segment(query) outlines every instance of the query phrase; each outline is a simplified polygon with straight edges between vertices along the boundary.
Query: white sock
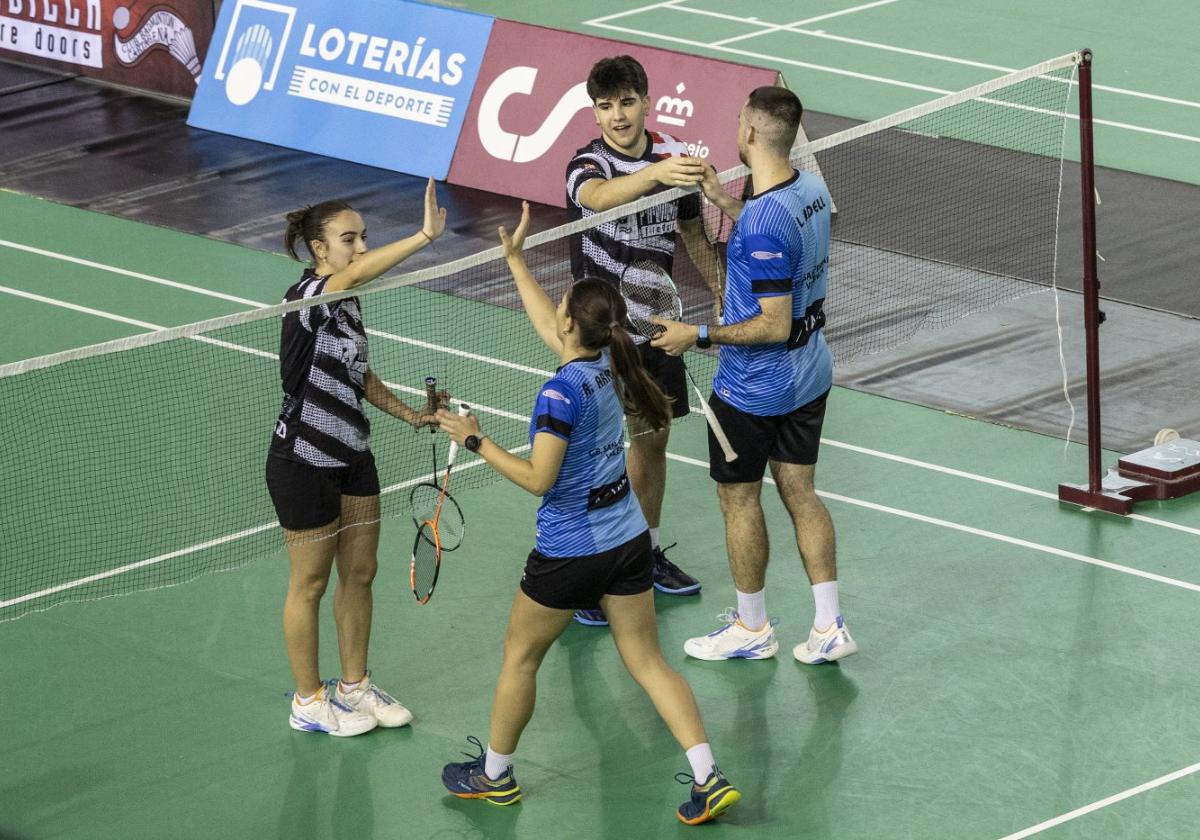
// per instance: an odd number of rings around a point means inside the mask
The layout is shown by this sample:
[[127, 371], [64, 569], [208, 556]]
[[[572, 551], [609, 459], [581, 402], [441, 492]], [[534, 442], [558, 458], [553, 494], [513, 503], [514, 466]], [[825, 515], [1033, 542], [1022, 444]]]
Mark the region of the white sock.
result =
[[765, 588], [755, 593], [747, 593], [737, 590], [737, 610], [740, 621], [747, 629], [756, 630], [763, 628], [767, 622], [767, 618], [765, 606]]
[[500, 754], [495, 752], [489, 745], [486, 752], [484, 771], [487, 776], [494, 781], [498, 779], [506, 773], [512, 764], [513, 754]]
[[838, 582], [835, 580], [813, 585], [812, 590], [815, 602], [815, 614], [813, 625], [818, 631], [827, 630], [835, 621], [840, 612], [838, 601]]
[[299, 705], [305, 705], [311, 702], [321, 695], [323, 686], [311, 695], [307, 696], [301, 695], [298, 691], [294, 693], [295, 702]]
[[366, 675], [358, 681], [353, 683], [345, 681], [344, 679], [339, 679], [338, 684], [338, 689], [343, 695], [348, 694], [361, 686], [366, 677]]
[[659, 539], [659, 531], [660, 529], [656, 527], [651, 527], [649, 530], [652, 547], [658, 548], [660, 544]]
[[712, 773], [715, 767], [715, 762], [710, 744], [706, 742], [694, 746], [686, 751], [686, 756], [691, 766], [694, 778], [698, 784], [702, 784]]

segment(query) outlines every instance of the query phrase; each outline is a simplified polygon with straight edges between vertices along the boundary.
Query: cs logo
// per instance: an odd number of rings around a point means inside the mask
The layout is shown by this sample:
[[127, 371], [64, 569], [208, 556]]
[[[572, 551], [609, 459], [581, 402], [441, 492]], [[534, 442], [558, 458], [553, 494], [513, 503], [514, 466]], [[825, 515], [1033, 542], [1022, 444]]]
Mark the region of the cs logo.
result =
[[503, 130], [499, 118], [500, 111], [507, 99], [515, 94], [528, 95], [532, 92], [538, 71], [537, 67], [519, 66], [510, 68], [497, 76], [481, 99], [478, 120], [478, 136], [485, 150], [493, 157], [518, 163], [530, 162], [538, 159], [550, 149], [577, 112], [590, 107], [592, 103], [586, 92], [586, 83], [582, 82], [569, 89], [560, 99], [540, 126], [531, 134], [522, 136]]

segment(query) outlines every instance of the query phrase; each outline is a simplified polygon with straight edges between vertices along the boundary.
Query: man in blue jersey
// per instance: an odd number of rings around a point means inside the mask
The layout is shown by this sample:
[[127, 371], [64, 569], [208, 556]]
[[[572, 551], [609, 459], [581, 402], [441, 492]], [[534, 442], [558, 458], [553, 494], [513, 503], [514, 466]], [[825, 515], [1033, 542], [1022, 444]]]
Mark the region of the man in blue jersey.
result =
[[[689, 155], [686, 143], [665, 133], [645, 129], [650, 106], [647, 75], [641, 64], [629, 55], [598, 60], [589, 73], [587, 88], [601, 135], [576, 152], [566, 167], [566, 203], [572, 219], [585, 219], [671, 187], [699, 185], [707, 168], [702, 159]], [[626, 268], [640, 261], [654, 263], [670, 274], [679, 235], [691, 259], [719, 298], [720, 281], [717, 258], [702, 229], [699, 194], [606, 221], [571, 238], [571, 268], [574, 279], [599, 278], [619, 289]], [[654, 550], [654, 588], [676, 596], [698, 594], [702, 584], [666, 557], [658, 539], [665, 487], [667, 446], [671, 427], [654, 432], [635, 418], [630, 418], [629, 476], [649, 526]], [[643, 336], [634, 334], [643, 366], [673, 402], [673, 418], [689, 414], [688, 391], [682, 362], [650, 346]], [[575, 620], [592, 625], [607, 624], [600, 610], [580, 611]]]
[[710, 463], [725, 521], [727, 552], [737, 593], [737, 609], [728, 614], [728, 623], [708, 635], [687, 640], [685, 653], [704, 660], [771, 658], [779, 649], [765, 606], [765, 575], [768, 558], [768, 541], [760, 499], [763, 474], [768, 464], [794, 525], [797, 544], [812, 586], [817, 611], [807, 640], [794, 647], [794, 658], [809, 665], [838, 660], [857, 651], [838, 608], [834, 528], [828, 512], [814, 490], [813, 480], [827, 395], [832, 385], [832, 357], [822, 334], [830, 241], [830, 194], [819, 176], [795, 171], [788, 158], [803, 113], [799, 99], [784, 87], [755, 88], [739, 114], [738, 145], [743, 163], [750, 167], [754, 193], [745, 203], [727, 195], [711, 169], [702, 184], [703, 193], [736, 223], [729, 242], [724, 306], [720, 325], [692, 325], [664, 321], [665, 331], [652, 344], [675, 356], [694, 346], [721, 345], [711, 405], [739, 457], [728, 463], [713, 435], [709, 434]]

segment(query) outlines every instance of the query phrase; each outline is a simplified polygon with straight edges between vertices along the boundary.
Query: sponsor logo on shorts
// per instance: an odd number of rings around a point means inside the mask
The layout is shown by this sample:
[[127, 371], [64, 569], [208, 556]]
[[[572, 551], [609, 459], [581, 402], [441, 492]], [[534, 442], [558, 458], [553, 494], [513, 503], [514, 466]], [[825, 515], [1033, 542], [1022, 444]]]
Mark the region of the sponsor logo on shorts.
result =
[[754, 259], [761, 260], [781, 259], [783, 256], [782, 252], [754, 251], [750, 254]]

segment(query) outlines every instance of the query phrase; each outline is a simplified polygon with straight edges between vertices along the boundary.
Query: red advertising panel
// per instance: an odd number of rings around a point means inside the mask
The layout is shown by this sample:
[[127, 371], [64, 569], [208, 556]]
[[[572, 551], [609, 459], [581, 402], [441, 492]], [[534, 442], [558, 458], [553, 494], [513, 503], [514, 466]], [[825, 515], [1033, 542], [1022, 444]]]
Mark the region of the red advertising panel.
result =
[[599, 134], [584, 83], [593, 64], [603, 57], [632, 54], [647, 70], [651, 110], [646, 123], [647, 129], [666, 132], [693, 146], [693, 153], [723, 170], [738, 164], [736, 138], [738, 113], [749, 92], [757, 86], [777, 84], [778, 71], [496, 19], [447, 180], [454, 183], [558, 206], [565, 206], [565, 168], [573, 153]]
[[214, 25], [213, 0], [3, 0], [0, 4], [0, 59], [42, 65], [126, 85], [190, 98], [194, 93]]

